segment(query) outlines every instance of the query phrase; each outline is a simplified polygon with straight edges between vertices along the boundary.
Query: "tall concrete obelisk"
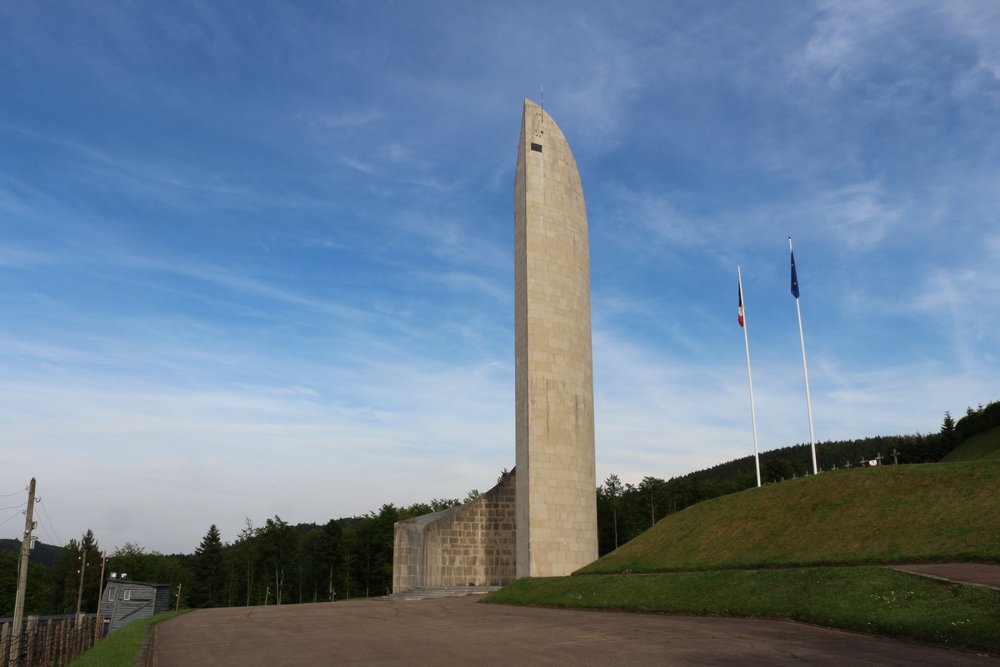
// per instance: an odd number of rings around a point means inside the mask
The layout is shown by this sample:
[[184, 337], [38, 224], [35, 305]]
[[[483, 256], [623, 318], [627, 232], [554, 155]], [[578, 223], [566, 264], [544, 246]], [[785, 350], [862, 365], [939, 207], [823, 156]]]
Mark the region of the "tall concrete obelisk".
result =
[[564, 576], [598, 557], [588, 228], [581, 183], [574, 158], [560, 129], [541, 107], [525, 99], [518, 153], [514, 196], [515, 208], [516, 506], [516, 576]]

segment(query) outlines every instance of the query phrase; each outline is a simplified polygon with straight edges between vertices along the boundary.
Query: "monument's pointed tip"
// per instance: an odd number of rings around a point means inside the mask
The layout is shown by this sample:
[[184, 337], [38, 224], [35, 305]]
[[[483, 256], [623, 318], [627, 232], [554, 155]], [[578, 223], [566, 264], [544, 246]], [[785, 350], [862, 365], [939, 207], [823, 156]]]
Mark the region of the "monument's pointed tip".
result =
[[526, 108], [535, 107], [539, 107], [539, 105], [532, 100], [528, 98], [524, 98], [524, 107]]

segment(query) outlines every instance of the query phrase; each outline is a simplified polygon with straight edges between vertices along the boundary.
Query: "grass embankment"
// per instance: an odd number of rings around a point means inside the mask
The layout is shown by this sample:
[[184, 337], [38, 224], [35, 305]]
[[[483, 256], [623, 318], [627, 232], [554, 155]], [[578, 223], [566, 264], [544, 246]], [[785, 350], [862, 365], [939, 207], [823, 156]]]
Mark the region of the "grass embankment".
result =
[[823, 565], [861, 566], [876, 563], [944, 561], [1000, 562], [1000, 458], [969, 463], [946, 463], [843, 470], [792, 480], [706, 501], [663, 519], [655, 527], [576, 573], [593, 575], [546, 579], [523, 579], [485, 598], [487, 602], [650, 612], [790, 619], [839, 628], [1000, 652], [1000, 593], [994, 590], [933, 580], [880, 567], [815, 567]]
[[147, 626], [173, 617], [186, 612], [186, 610], [163, 612], [144, 619], [136, 620], [110, 635], [95, 646], [78, 657], [70, 663], [70, 667], [133, 667], [136, 663]]
[[1000, 460], [1000, 426], [980, 433], [968, 438], [960, 443], [954, 450], [944, 457], [944, 462], [955, 462], [979, 460], [985, 459]]
[[984, 588], [951, 584], [879, 567], [850, 568], [803, 568], [779, 570], [738, 570], [650, 575], [616, 575], [523, 579], [486, 597], [485, 602], [577, 608], [797, 620], [831, 627], [1000, 652], [1000, 592]]
[[664, 518], [651, 529], [581, 570], [577, 574], [606, 574], [626, 572], [663, 572], [693, 570], [948, 561], [1000, 562], [1000, 459], [961, 463], [928, 464], [842, 470], [782, 482], [706, 501]]

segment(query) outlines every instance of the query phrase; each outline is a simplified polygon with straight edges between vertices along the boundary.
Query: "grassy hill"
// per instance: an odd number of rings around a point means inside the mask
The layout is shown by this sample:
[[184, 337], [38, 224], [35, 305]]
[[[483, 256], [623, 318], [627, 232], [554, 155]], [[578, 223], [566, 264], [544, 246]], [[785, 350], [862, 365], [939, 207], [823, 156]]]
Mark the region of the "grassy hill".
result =
[[849, 469], [767, 485], [707, 501], [667, 517], [646, 532], [578, 572], [584, 574], [694, 570], [733, 568], [958, 560], [1000, 562], [1000, 493], [1000, 459], [968, 463], [950, 463]]
[[576, 573], [592, 575], [555, 578], [524, 578], [487, 597], [484, 602], [630, 611], [790, 619], [831, 627], [1000, 653], [1000, 591], [936, 580], [867, 564], [925, 561], [1000, 561], [1000, 459], [966, 462], [857, 468], [787, 481], [708, 500], [666, 517], [645, 533]]
[[1000, 427], [995, 427], [989, 430], [974, 435], [961, 442], [954, 450], [944, 457], [943, 462], [955, 462], [985, 459], [1000, 460]]

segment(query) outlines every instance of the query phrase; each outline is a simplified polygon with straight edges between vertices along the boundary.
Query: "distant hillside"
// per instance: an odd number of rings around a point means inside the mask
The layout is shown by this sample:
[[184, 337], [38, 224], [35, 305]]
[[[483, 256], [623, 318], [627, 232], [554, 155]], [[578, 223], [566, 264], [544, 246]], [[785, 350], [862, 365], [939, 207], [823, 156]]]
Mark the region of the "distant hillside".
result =
[[1000, 534], [995, 518], [1000, 515], [1000, 460], [978, 462], [856, 468], [790, 480], [705, 501], [664, 518], [652, 528], [578, 573], [646, 572], [797, 565], [879, 563], [902, 561], [972, 560], [1000, 562]]
[[[41, 543], [43, 542], [37, 541], [30, 557], [31, 562], [46, 566], [50, 566], [62, 552], [62, 547]], [[6, 552], [8, 551], [19, 552], [21, 545], [21, 541], [12, 539], [0, 539], [0, 552]]]

